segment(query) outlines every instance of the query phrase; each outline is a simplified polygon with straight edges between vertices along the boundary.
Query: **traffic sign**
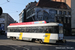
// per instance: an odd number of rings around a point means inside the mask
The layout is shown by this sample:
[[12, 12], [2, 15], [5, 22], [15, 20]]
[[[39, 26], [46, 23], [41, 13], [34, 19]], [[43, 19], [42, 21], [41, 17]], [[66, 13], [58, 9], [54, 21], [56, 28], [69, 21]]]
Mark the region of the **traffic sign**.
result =
[[0, 15], [1, 15], [3, 11], [1, 7], [0, 8]]

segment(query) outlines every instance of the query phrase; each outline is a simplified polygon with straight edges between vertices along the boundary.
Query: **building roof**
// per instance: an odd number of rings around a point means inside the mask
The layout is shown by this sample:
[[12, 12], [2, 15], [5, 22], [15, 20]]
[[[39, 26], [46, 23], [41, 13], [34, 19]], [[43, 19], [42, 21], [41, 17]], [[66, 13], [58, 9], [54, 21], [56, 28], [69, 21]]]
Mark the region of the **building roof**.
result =
[[45, 7], [56, 8], [65, 9], [69, 9], [66, 3], [62, 2], [58, 2], [47, 0], [39, 0], [39, 2], [35, 5], [38, 7]]
[[32, 2], [28, 3], [28, 4], [25, 9], [28, 9], [33, 7], [36, 6], [37, 2], [36, 1]]

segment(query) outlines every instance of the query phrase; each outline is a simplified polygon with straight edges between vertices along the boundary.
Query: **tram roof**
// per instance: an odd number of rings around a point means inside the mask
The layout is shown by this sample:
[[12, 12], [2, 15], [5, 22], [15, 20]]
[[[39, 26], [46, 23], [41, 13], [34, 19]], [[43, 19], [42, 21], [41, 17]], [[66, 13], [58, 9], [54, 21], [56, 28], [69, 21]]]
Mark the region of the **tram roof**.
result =
[[[58, 26], [60, 24], [58, 23], [46, 23], [44, 20], [44, 23], [37, 23], [36, 21], [36, 24], [26, 24], [14, 25], [15, 24], [11, 25], [11, 24], [7, 27], [30, 27], [34, 26], [32, 27], [37, 26]], [[62, 25], [61, 23], [60, 25]]]

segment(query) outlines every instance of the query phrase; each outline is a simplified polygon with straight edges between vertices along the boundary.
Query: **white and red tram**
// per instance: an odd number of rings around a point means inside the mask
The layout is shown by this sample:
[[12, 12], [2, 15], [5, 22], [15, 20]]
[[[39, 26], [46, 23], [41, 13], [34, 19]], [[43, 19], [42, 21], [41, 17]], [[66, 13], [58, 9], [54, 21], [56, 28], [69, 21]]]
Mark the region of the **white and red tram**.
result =
[[46, 21], [34, 21], [36, 22], [31, 22], [17, 23], [13, 23], [8, 26], [7, 38], [17, 39], [21, 40], [34, 41], [39, 41], [39, 43], [44, 43], [42, 42], [49, 43], [55, 43], [59, 41], [65, 42], [64, 41], [63, 29], [63, 25], [59, 23], [46, 23]]

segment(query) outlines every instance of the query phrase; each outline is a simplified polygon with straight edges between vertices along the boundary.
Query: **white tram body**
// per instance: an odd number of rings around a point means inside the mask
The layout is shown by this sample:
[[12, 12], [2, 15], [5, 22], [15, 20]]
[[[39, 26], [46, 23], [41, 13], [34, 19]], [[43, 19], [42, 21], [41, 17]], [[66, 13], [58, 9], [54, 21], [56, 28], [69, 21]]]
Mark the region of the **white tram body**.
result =
[[[20, 23], [12, 24], [8, 26], [7, 38], [13, 38], [21, 40], [34, 41], [35, 40], [39, 41], [40, 40], [45, 43], [56, 43], [58, 41], [63, 41], [64, 36], [63, 33], [63, 25], [58, 23], [45, 23], [45, 21], [39, 21], [37, 22], [31, 22], [35, 24], [28, 23], [30, 24], [26, 23], [28, 22], [24, 23]], [[46, 32], [47, 28], [49, 31]]]

